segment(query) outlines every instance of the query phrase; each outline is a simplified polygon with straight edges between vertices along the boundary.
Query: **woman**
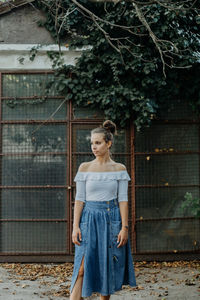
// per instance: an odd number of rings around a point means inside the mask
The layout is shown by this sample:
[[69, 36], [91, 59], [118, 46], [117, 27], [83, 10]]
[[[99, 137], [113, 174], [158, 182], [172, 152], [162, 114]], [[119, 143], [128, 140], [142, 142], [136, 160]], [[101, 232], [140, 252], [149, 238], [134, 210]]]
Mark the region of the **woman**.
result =
[[83, 297], [88, 297], [94, 292], [100, 293], [100, 300], [108, 300], [114, 292], [121, 289], [123, 285], [128, 284], [132, 286], [136, 285], [128, 235], [128, 204], [127, 193], [129, 176], [124, 165], [117, 163], [110, 158], [110, 151], [113, 141], [113, 135], [116, 130], [116, 126], [112, 121], [108, 120], [103, 123], [103, 127], [94, 128], [91, 132], [91, 149], [96, 158], [89, 162], [82, 163], [75, 177], [76, 187], [76, 191], [72, 240], [75, 245], [75, 255], [73, 275], [72, 276], [70, 300], [79, 300]]

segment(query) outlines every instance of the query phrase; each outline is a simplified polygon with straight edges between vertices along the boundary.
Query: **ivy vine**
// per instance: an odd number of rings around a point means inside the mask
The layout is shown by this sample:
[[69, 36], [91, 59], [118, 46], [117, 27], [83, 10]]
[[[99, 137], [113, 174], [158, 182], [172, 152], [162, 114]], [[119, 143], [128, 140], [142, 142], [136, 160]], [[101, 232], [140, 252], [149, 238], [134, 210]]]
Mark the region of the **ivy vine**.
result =
[[45, 95], [40, 98], [30, 99], [19, 101], [17, 97], [11, 98], [13, 99], [9, 99], [6, 101], [6, 105], [11, 108], [15, 108], [16, 106], [31, 105], [37, 105], [43, 103], [47, 101], [47, 96]]
[[140, 1], [99, 2], [67, 0], [54, 1], [36, 0], [37, 5], [46, 15], [46, 20], [38, 24], [45, 27], [59, 44], [68, 44], [70, 48], [90, 46], [87, 50], [83, 51], [75, 66], [64, 64], [61, 53], [47, 52], [52, 61], [56, 79], [48, 84], [48, 88], [53, 85], [63, 95], [68, 99], [72, 99], [75, 106], [97, 108], [103, 110], [106, 118], [110, 118], [123, 127], [132, 119], [139, 131], [144, 125], [149, 125], [153, 119], [159, 118], [159, 111], [169, 107], [172, 99], [179, 99], [189, 102], [195, 110], [200, 106], [200, 79], [199, 74], [200, 68], [199, 47], [200, 43], [199, 12], [198, 2], [190, 1], [175, 1], [178, 6], [170, 7], [162, 5], [162, 1]]

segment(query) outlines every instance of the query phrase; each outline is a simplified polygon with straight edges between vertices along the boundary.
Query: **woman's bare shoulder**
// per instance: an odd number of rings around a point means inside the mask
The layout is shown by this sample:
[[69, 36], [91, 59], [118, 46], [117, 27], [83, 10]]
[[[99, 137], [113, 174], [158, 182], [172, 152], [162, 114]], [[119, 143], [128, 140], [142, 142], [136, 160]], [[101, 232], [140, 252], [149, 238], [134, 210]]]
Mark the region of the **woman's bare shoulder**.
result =
[[118, 171], [125, 171], [126, 170], [126, 166], [120, 163], [116, 163], [115, 166], [115, 170]]
[[[98, 171], [95, 167], [93, 161], [89, 161], [91, 162], [85, 162], [81, 163], [81, 165], [79, 167], [78, 171], [81, 172], [87, 172], [92, 170], [93, 172], [94, 170], [94, 169]], [[120, 163], [118, 163], [114, 162], [112, 165], [111, 171], [124, 171], [126, 170], [126, 166]]]
[[87, 172], [89, 167], [91, 164], [91, 162], [84, 162], [80, 164], [78, 171], [83, 172]]

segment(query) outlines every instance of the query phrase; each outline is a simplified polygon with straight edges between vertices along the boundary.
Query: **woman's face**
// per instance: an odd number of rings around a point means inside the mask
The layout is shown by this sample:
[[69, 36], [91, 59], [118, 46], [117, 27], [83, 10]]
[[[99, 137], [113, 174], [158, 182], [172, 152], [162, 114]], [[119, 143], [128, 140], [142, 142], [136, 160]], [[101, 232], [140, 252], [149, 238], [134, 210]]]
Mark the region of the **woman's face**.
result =
[[95, 156], [104, 156], [109, 150], [110, 145], [111, 147], [111, 141], [107, 141], [109, 142], [107, 144], [104, 139], [104, 134], [100, 133], [93, 133], [91, 136], [91, 147], [92, 151]]

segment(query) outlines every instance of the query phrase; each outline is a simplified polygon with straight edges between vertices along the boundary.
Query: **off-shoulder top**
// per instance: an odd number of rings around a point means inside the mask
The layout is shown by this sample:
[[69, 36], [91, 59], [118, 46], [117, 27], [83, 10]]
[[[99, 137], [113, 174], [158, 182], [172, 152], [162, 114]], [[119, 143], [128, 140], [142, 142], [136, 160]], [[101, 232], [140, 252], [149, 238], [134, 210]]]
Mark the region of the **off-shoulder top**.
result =
[[76, 183], [76, 193], [75, 200], [79, 200], [84, 202], [87, 201], [109, 201], [118, 197], [118, 201], [128, 201], [128, 182], [130, 179], [128, 172], [125, 170], [120, 171], [108, 172], [82, 172], [78, 171], [74, 179]]

